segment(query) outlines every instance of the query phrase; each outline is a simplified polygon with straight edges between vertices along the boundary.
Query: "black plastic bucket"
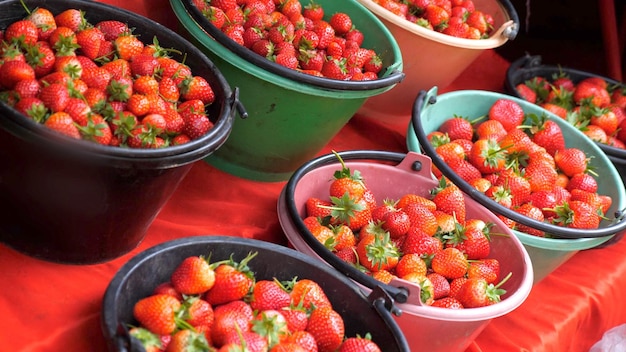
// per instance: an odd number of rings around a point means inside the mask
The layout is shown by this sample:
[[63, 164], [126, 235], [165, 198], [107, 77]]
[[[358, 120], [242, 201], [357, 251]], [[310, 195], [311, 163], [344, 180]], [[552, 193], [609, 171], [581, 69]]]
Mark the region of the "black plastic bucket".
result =
[[[110, 5], [89, 1], [40, 0], [23, 2], [29, 8], [43, 7], [56, 14], [69, 8], [81, 9], [90, 23], [113, 19], [127, 23], [144, 42], [151, 43], [155, 35], [163, 48], [177, 48], [183, 55], [174, 58], [187, 64], [195, 75], [203, 76], [211, 85], [217, 98], [207, 111], [214, 126], [205, 136], [186, 144], [158, 149], [134, 149], [104, 146], [95, 143], [67, 138], [25, 117], [4, 103], [0, 103], [0, 185], [0, 202], [5, 204], [4, 211], [0, 212], [0, 241], [17, 250], [38, 258], [61, 263], [88, 264], [103, 262], [121, 256], [136, 247], [142, 240], [147, 229], [189, 170], [194, 162], [208, 156], [224, 143], [232, 130], [235, 109], [243, 110], [237, 95], [237, 89], [233, 91], [212, 61], [190, 43], [171, 30], [149, 19]], [[0, 1], [0, 9], [3, 13], [0, 29], [27, 15], [19, 0]]]
[[144, 350], [137, 340], [128, 334], [128, 324], [136, 324], [133, 315], [133, 306], [140, 299], [150, 295], [158, 284], [168, 281], [176, 266], [184, 259], [189, 256], [199, 255], [210, 256], [212, 262], [232, 258], [240, 260], [251, 252], [259, 253], [249, 264], [257, 280], [290, 280], [294, 278], [315, 280], [327, 295], [333, 307], [344, 319], [346, 336], [364, 335], [370, 333], [374, 342], [385, 352], [409, 351], [405, 338], [392, 317], [391, 311], [396, 310], [391, 299], [381, 290], [376, 290], [366, 297], [353, 282], [326, 264], [289, 248], [258, 240], [224, 236], [198, 236], [174, 240], [153, 247], [137, 255], [124, 265], [113, 278], [105, 292], [102, 309], [102, 328], [110, 352], [138, 352]]

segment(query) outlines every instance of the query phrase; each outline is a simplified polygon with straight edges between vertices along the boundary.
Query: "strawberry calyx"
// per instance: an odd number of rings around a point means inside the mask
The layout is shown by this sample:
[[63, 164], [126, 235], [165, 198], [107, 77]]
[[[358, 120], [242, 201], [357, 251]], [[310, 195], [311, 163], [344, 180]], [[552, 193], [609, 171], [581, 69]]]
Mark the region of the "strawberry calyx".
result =
[[486, 289], [486, 295], [490, 302], [496, 303], [501, 301], [501, 296], [505, 294], [506, 294], [507, 291], [501, 288], [500, 287], [509, 280], [512, 276], [512, 272], [509, 272], [499, 283], [495, 285], [491, 284], [488, 285]]
[[363, 184], [363, 179], [361, 175], [360, 171], [356, 170], [355, 169], [353, 173], [347, 166], [344, 161], [341, 157], [337, 152], [333, 150], [332, 153], [336, 156], [340, 163], [342, 167], [340, 170], [335, 171], [334, 175], [333, 175], [335, 179], [348, 178]]
[[390, 258], [397, 258], [400, 254], [398, 249], [393, 243], [390, 239], [390, 236], [388, 232], [384, 232], [384, 233], [374, 236], [374, 242], [366, 246], [366, 251], [367, 259], [371, 262], [373, 267], [382, 268], [386, 264]]
[[347, 192], [341, 197], [330, 197], [330, 198], [334, 206], [327, 206], [319, 205], [319, 207], [330, 209], [332, 218], [334, 218], [344, 223], [349, 224], [351, 220], [356, 214], [357, 212], [365, 210], [365, 206], [358, 201], [355, 201]]
[[130, 335], [138, 340], [147, 350], [152, 349], [162, 349], [162, 345], [161, 340], [157, 334], [151, 332], [147, 329], [142, 327], [131, 327], [129, 331]]
[[285, 335], [287, 331], [286, 329], [287, 325], [285, 321], [280, 321], [278, 315], [268, 314], [265, 312], [261, 312], [260, 315], [261, 317], [252, 321], [251, 325], [251, 330], [266, 338], [270, 347], [276, 345]]

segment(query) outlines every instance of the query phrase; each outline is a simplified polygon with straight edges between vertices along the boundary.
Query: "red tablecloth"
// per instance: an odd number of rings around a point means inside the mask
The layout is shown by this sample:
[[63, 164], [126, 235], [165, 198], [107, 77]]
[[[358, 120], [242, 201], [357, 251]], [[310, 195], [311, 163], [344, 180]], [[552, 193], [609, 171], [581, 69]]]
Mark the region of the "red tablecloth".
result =
[[[282, 244], [287, 242], [277, 219], [276, 202], [284, 183], [261, 183], [238, 178], [220, 171], [201, 161], [196, 163], [149, 229], [144, 241], [132, 252], [105, 264], [81, 266], [61, 265], [33, 259], [0, 245], [0, 281], [3, 287], [0, 291], [0, 350], [30, 352], [84, 351], [105, 352], [105, 345], [100, 326], [101, 301], [107, 285], [119, 267], [140, 251], [164, 241], [180, 237], [209, 234], [222, 234], [260, 239]], [[580, 252], [535, 287], [524, 304], [508, 315], [492, 320], [468, 351], [585, 351], [610, 328], [626, 322], [626, 260], [626, 240], [609, 247]], [[406, 152], [405, 126], [388, 126], [357, 115], [343, 129], [321, 153], [332, 150], [377, 149]], [[453, 84], [442, 91], [465, 89], [501, 90], [508, 63], [491, 49], [483, 53]], [[106, 2], [143, 14], [170, 25], [175, 18], [167, 1], [146, 0], [142, 1], [118, 0]]]

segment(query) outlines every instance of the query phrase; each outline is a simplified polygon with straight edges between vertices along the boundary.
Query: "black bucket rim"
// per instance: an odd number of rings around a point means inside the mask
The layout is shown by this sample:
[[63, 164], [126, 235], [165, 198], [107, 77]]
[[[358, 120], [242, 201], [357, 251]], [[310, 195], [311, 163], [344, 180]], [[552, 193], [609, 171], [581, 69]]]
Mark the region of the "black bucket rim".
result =
[[367, 296], [348, 278], [324, 263], [300, 252], [278, 244], [251, 238], [238, 237], [219, 234], [212, 234], [178, 238], [157, 244], [135, 255], [120, 267], [109, 283], [104, 293], [101, 305], [101, 329], [108, 343], [114, 345], [119, 352], [127, 351], [131, 352], [142, 351], [143, 347], [137, 350], [131, 349], [130, 351], [124, 347], [125, 343], [137, 348], [137, 339], [129, 337], [127, 330], [120, 326], [118, 314], [115, 309], [123, 285], [137, 268], [162, 253], [182, 248], [203, 245], [217, 245], [224, 243], [241, 246], [249, 250], [256, 249], [261, 249], [279, 253], [291, 257], [331, 276], [343, 283], [345, 287], [353, 292], [355, 296], [367, 301], [374, 311], [378, 314], [390, 331], [400, 351], [405, 352], [410, 351], [407, 340], [392, 315], [401, 313], [394, 305], [393, 301], [388, 301], [380, 295], [385, 293], [378, 291]]
[[251, 50], [235, 42], [207, 20], [192, 2], [192, 0], [178, 0], [196, 23], [218, 43], [235, 54], [249, 62], [269, 72], [294, 81], [311, 85], [320, 88], [336, 90], [366, 91], [387, 88], [399, 83], [405, 78], [405, 73], [396, 69], [388, 70], [383, 74], [387, 75], [374, 80], [366, 81], [344, 81], [315, 76], [307, 74], [291, 69], [282, 66], [258, 55]]
[[[123, 21], [133, 28], [139, 25], [148, 28], [157, 33], [157, 38], [167, 37], [183, 46], [185, 55], [197, 58], [200, 62], [196, 66], [202, 65], [205, 69], [210, 71], [219, 87], [211, 86], [214, 90], [219, 89], [218, 93], [224, 96], [224, 101], [216, 101], [211, 104], [223, 103], [218, 117], [210, 117], [215, 124], [204, 136], [184, 144], [153, 149], [145, 148], [130, 148], [101, 145], [90, 141], [78, 140], [60, 134], [26, 117], [4, 102], [0, 101], [0, 112], [5, 118], [1, 124], [5, 127], [23, 136], [28, 135], [31, 141], [42, 142], [50, 142], [51, 146], [67, 154], [88, 157], [96, 156], [104, 160], [116, 162], [144, 162], [161, 163], [163, 159], [171, 161], [173, 166], [198, 160], [206, 156], [224, 143], [230, 134], [233, 126], [234, 115], [238, 111], [242, 116], [246, 115], [244, 106], [239, 100], [237, 87], [233, 90], [217, 66], [198, 48], [179, 34], [155, 21], [125, 9], [104, 3], [90, 1], [86, 2], [78, 1], [77, 6], [84, 10], [87, 14], [100, 11], [110, 14], [110, 18]], [[58, 6], [71, 7], [72, 2], [61, 0], [26, 0], [26, 6], [37, 6]], [[0, 5], [9, 5], [14, 4], [26, 13], [19, 0], [0, 0]]]
[[423, 152], [431, 158], [432, 162], [446, 178], [459, 187], [461, 190], [486, 208], [495, 213], [522, 224], [545, 232], [550, 234], [557, 238], [573, 239], [588, 238], [597, 238], [611, 236], [626, 230], [626, 215], [623, 210], [618, 210], [615, 215], [617, 222], [605, 227], [594, 229], [577, 229], [558, 226], [530, 218], [505, 207], [494, 201], [464, 180], [448, 165], [441, 158], [437, 157], [436, 151], [428, 141], [427, 135], [421, 123], [421, 115], [423, 110], [428, 104], [436, 104], [436, 96], [431, 96], [429, 100], [427, 90], [421, 90], [418, 94], [414, 102], [413, 111], [411, 118], [411, 125]]
[[[399, 303], [406, 303], [411, 295], [407, 287], [384, 284], [370, 276], [357, 270], [352, 266], [341, 259], [331, 252], [320, 242], [314, 237], [300, 217], [298, 209], [296, 208], [295, 193], [298, 182], [309, 172], [314, 170], [322, 166], [334, 164], [339, 162], [336, 155], [331, 153], [319, 156], [308, 161], [299, 167], [291, 176], [284, 188], [284, 199], [287, 211], [291, 220], [301, 236], [310, 248], [326, 262], [351, 279], [371, 289], [380, 286]], [[356, 150], [337, 152], [343, 161], [367, 159], [400, 163], [406, 157], [406, 153], [376, 150]]]
[[[541, 55], [533, 55], [527, 54], [512, 62], [506, 72], [505, 85], [505, 89], [507, 93], [516, 97], [522, 98], [515, 88], [516, 85], [534, 76], [540, 76], [548, 79], [552, 74], [562, 72], [567, 74], [577, 82], [585, 78], [597, 77], [603, 79], [611, 85], [625, 87], [624, 83], [605, 76], [565, 66], [542, 64], [542, 59]], [[619, 159], [623, 159], [622, 164], [626, 164], [626, 149], [617, 148], [603, 143], [595, 142], [607, 156], [613, 157], [612, 160]]]

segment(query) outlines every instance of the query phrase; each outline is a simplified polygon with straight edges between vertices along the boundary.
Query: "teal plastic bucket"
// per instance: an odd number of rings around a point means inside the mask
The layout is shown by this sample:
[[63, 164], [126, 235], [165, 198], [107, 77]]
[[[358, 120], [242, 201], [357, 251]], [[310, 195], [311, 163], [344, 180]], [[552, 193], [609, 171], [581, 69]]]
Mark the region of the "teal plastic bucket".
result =
[[427, 143], [426, 134], [437, 130], [442, 123], [456, 114], [472, 119], [486, 114], [493, 103], [500, 98], [510, 99], [520, 104], [525, 112], [540, 115], [544, 113], [562, 129], [567, 147], [583, 149], [590, 158], [590, 166], [601, 172], [602, 182], [598, 182], [598, 193], [613, 196], [613, 203], [606, 215], [616, 214], [618, 221], [607, 226], [605, 221], [601, 228], [596, 230], [580, 230], [561, 228], [549, 224], [530, 222], [526, 225], [568, 238], [546, 238], [534, 236], [520, 231], [513, 231], [527, 249], [533, 265], [535, 284], [541, 280], [579, 251], [596, 247], [608, 241], [615, 235], [624, 231], [626, 222], [622, 220], [622, 211], [626, 204], [626, 198], [624, 185], [616, 168], [599, 147], [581, 132], [565, 121], [541, 108], [524, 100], [503, 94], [477, 90], [464, 90], [447, 93], [437, 96], [437, 86], [427, 92], [421, 91], [416, 99], [412, 121], [409, 125], [407, 133], [407, 146], [410, 151], [421, 152], [429, 156], [444, 175], [450, 179], [474, 199], [494, 212], [515, 220], [523, 218], [528, 219], [499, 205], [451, 172], [444, 162], [437, 157], [432, 147]]
[[[380, 21], [364, 7], [354, 0], [315, 0], [324, 8], [327, 18], [335, 12], [344, 12], [350, 15], [356, 28], [362, 31], [365, 38], [362, 46], [376, 51], [382, 59], [384, 68], [378, 80], [368, 82], [340, 81], [318, 78], [291, 70], [296, 76], [288, 77], [268, 65], [278, 65], [264, 59], [267, 63], [249, 61], [255, 56], [243, 56], [229, 49], [210, 35], [212, 27], [198, 12], [189, 0], [170, 0], [171, 5], [185, 34], [216, 63], [220, 70], [231, 84], [240, 88], [240, 98], [248, 113], [248, 118], [236, 120], [229, 138], [220, 150], [204, 160], [217, 168], [240, 177], [261, 181], [285, 181], [301, 165], [316, 155], [337, 134], [369, 97], [388, 91], [404, 78], [402, 71], [402, 55], [394, 37]], [[308, 4], [308, 0], [301, 0], [303, 5]]]

